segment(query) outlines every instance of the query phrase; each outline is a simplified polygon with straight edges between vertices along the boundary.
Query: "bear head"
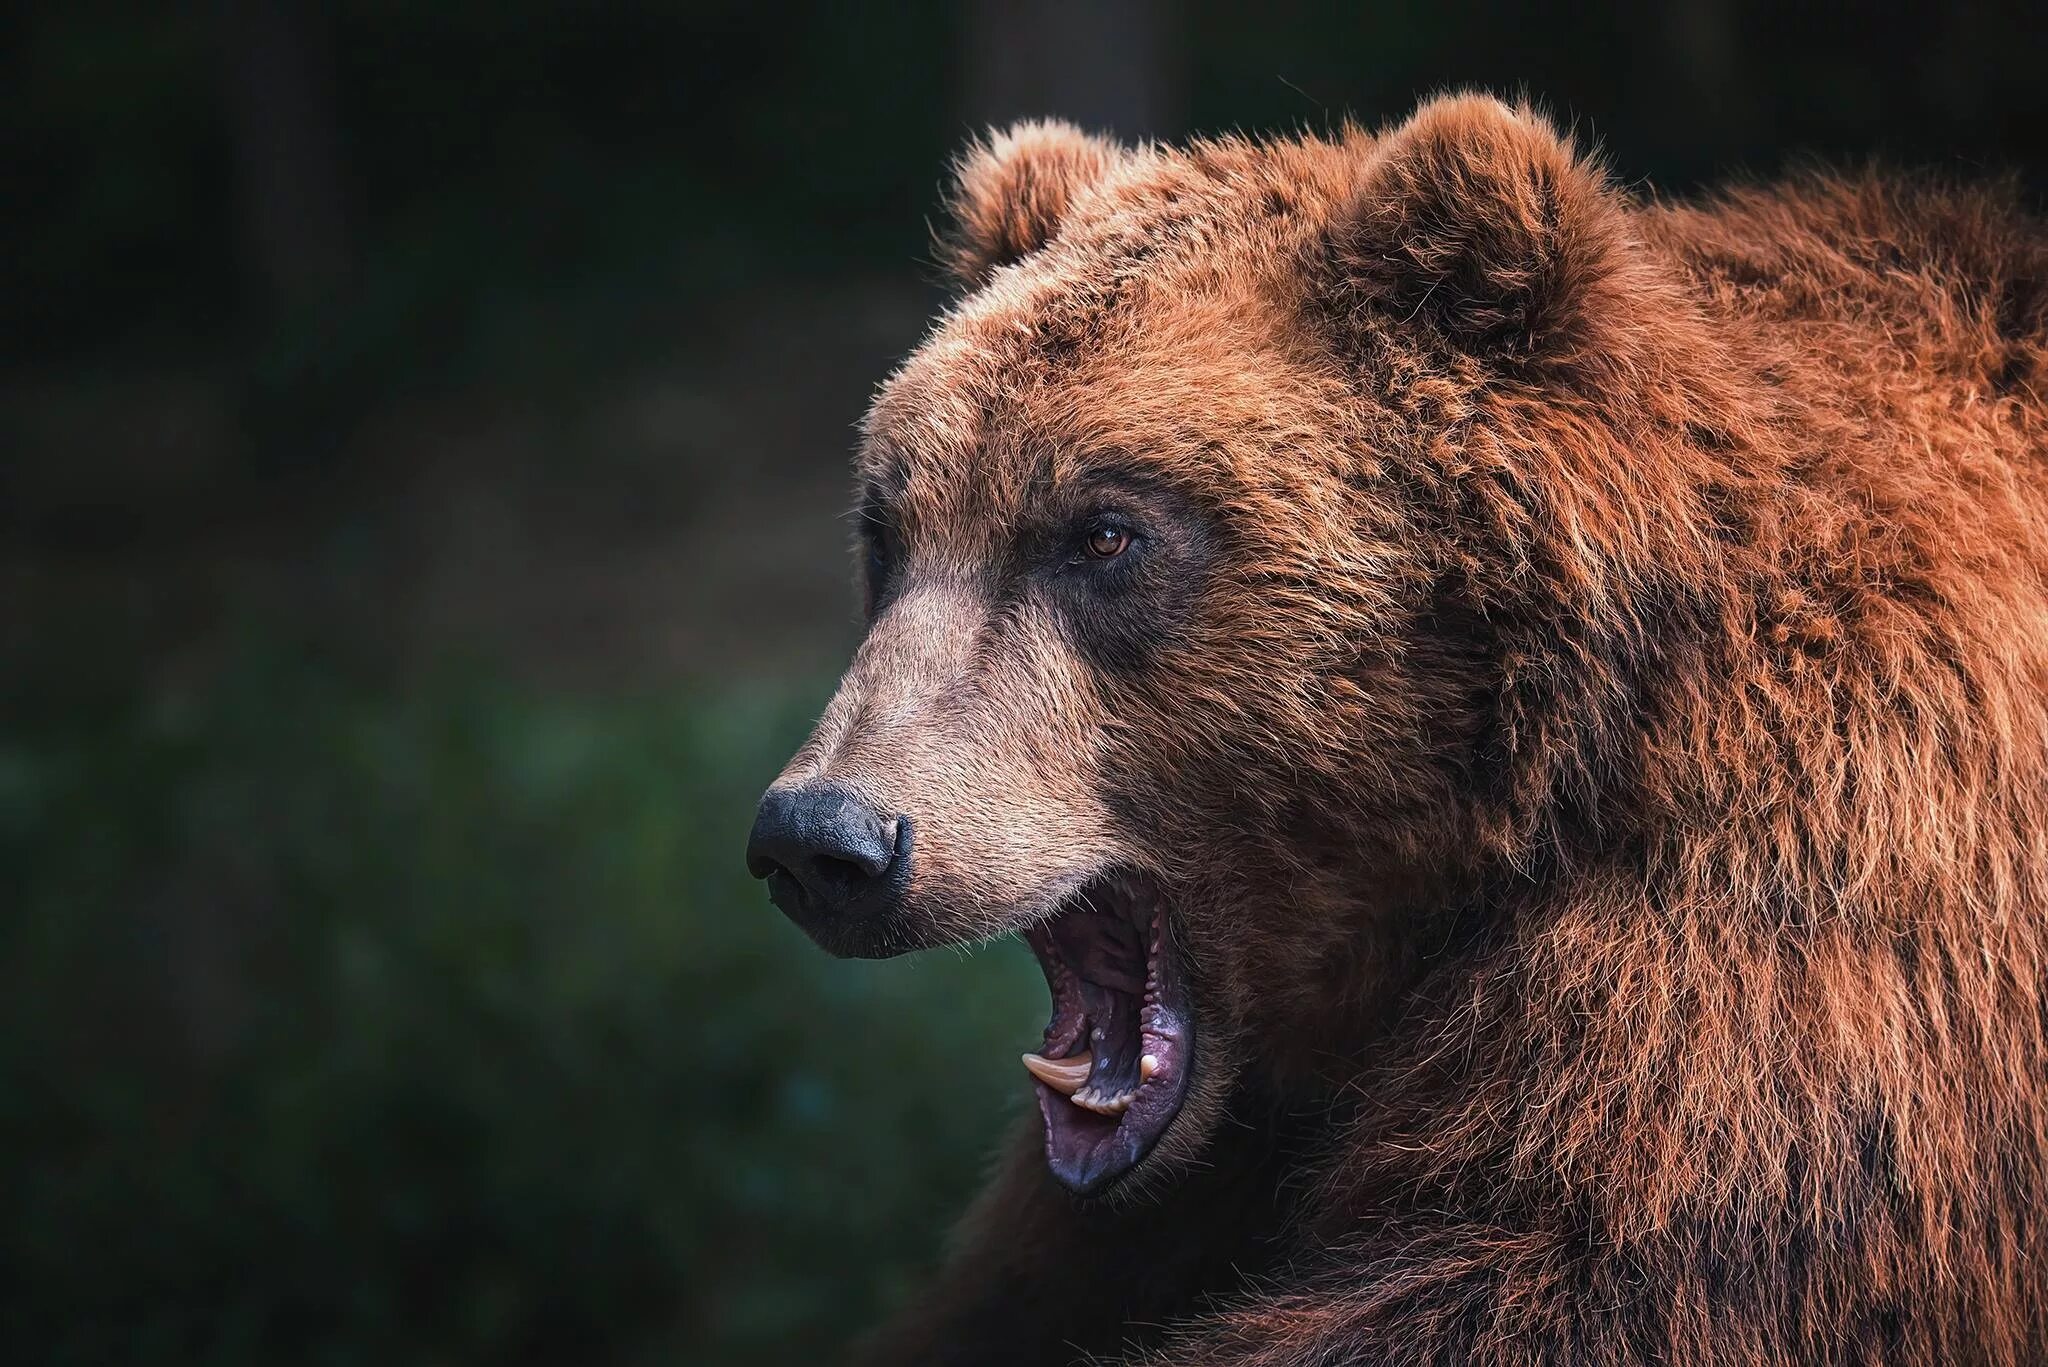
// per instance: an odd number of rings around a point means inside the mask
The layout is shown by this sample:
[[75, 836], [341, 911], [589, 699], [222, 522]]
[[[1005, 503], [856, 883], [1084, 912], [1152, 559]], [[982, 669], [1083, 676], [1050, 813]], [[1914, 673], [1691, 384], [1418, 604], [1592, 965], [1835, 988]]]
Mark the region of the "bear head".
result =
[[1045, 1041], [1028, 1057], [1053, 1174], [1077, 1193], [1135, 1192], [1193, 1159], [1232, 1104], [1294, 1104], [1354, 1078], [1400, 993], [1502, 877], [1528, 879], [1602, 818], [1602, 797], [1627, 780], [1634, 670], [1656, 643], [1645, 610], [1698, 541], [1674, 474], [1640, 451], [1671, 418], [1654, 395], [1679, 391], [1666, 360], [1694, 323], [1637, 238], [1634, 206], [1541, 117], [1487, 98], [1444, 97], [1386, 133], [1127, 149], [1059, 124], [1024, 124], [972, 148], [960, 163], [941, 254], [963, 293], [873, 402], [856, 465], [868, 633], [815, 732], [764, 799], [749, 858], [779, 904], [832, 952], [870, 957], [1020, 933], [1039, 955], [1054, 1001]]

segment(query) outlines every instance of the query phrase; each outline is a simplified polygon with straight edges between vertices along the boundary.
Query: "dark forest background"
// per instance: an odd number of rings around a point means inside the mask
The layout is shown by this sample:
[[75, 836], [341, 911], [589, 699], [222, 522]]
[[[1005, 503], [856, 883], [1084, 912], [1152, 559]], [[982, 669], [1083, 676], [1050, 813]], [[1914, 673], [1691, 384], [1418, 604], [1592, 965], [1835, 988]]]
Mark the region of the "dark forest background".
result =
[[978, 124], [1055, 113], [1132, 137], [1385, 121], [1447, 84], [1526, 92], [1603, 145], [1622, 180], [1662, 194], [1812, 156], [2019, 174], [2037, 196], [2048, 164], [2048, 49], [2026, 9], [1960, 3], [1909, 11], [1692, 0], [1667, 5], [1006, 3], [831, 5], [230, 0], [185, 5], [27, 0], [0, 22], [0, 929], [0, 1359], [15, 1363], [806, 1362], [915, 1287], [1024, 1083], [1013, 1059], [1041, 1023], [1042, 990], [1022, 953], [840, 965], [810, 949], [745, 878], [740, 856], [755, 797], [808, 724], [854, 638], [842, 473], [864, 398], [943, 300], [924, 264], [944, 160]]

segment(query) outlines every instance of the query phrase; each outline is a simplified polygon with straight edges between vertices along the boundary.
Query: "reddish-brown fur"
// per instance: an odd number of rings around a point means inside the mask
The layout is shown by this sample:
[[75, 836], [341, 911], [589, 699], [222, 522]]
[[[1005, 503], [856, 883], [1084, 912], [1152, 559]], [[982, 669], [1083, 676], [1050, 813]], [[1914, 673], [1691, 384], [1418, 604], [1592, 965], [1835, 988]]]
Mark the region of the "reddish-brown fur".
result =
[[[971, 291], [877, 399], [860, 464], [901, 535], [902, 581], [793, 774], [830, 772], [918, 823], [904, 945], [999, 934], [1044, 913], [1074, 870], [1132, 863], [1167, 886], [1201, 1001], [1195, 1094], [1153, 1158], [1105, 1203], [1075, 1205], [1043, 1174], [1035, 1116], [964, 1226], [949, 1268], [869, 1349], [874, 1363], [1061, 1363], [1085, 1354], [1156, 1364], [1492, 1363], [2031, 1363], [2048, 1356], [2048, 237], [2003, 194], [1876, 177], [1805, 179], [1680, 205], [1632, 201], [1530, 111], [1457, 96], [1381, 135], [1122, 150], [1054, 125], [1026, 128], [969, 154], [948, 259]], [[1154, 587], [1131, 656], [1090, 656], [1058, 601], [1002, 568], [1020, 529], [1065, 518], [1100, 480], [1128, 481], [1190, 537], [1185, 583]]]

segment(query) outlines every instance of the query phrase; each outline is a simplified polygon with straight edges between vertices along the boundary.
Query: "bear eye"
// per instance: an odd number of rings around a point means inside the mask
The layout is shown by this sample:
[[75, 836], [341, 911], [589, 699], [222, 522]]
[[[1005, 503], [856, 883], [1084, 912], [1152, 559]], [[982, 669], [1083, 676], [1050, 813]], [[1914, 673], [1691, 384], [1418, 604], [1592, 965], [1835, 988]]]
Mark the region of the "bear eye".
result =
[[1095, 524], [1084, 539], [1084, 549], [1091, 558], [1103, 560], [1112, 559], [1126, 552], [1132, 540], [1131, 534], [1124, 528], [1113, 523], [1104, 522]]
[[865, 544], [868, 576], [873, 586], [880, 587], [886, 582], [893, 566], [894, 550], [890, 543], [889, 532], [885, 526], [870, 524], [865, 533]]
[[899, 551], [895, 524], [887, 512], [878, 502], [870, 500], [864, 503], [861, 510], [864, 558], [865, 604], [867, 614], [872, 617], [885, 598], [895, 572]]

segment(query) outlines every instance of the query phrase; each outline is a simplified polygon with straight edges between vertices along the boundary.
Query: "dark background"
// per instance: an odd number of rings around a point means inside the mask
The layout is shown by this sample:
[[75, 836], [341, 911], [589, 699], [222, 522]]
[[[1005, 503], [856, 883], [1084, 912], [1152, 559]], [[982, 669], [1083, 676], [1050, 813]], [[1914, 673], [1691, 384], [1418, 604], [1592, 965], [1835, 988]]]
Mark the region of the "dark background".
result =
[[40, 0], [0, 18], [0, 301], [0, 1256], [0, 1359], [21, 1363], [804, 1362], [914, 1287], [1001, 1124], [1027, 1094], [1014, 1058], [1042, 1022], [1042, 989], [1021, 952], [869, 965], [828, 962], [776, 916], [740, 867], [752, 804], [822, 700], [857, 631], [840, 516], [853, 421], [942, 298], [924, 261], [944, 160], [980, 122], [1050, 112], [1133, 136], [1385, 121], [1447, 84], [1529, 93], [1606, 148], [1619, 179], [1661, 193], [1814, 155], [2019, 173], [2037, 196], [2048, 164], [2048, 54], [2024, 11], [1957, 3], [1915, 12], [1697, 0], [1671, 5], [890, 4], [223, 3], [167, 6]]

